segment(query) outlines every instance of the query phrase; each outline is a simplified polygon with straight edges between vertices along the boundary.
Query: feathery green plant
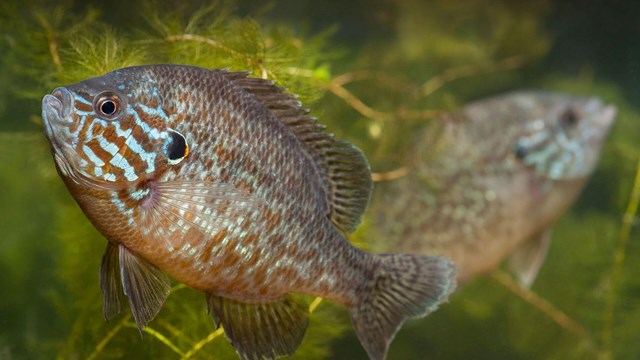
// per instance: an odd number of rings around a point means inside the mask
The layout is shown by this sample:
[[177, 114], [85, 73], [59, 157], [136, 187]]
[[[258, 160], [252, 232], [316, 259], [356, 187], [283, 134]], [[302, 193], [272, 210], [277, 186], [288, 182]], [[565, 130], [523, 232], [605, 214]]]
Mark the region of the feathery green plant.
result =
[[[640, 313], [636, 305], [640, 282], [635, 274], [640, 257], [640, 244], [635, 227], [637, 201], [638, 115], [613, 86], [600, 85], [587, 74], [578, 80], [546, 73], [543, 62], [553, 39], [543, 25], [551, 7], [548, 2], [522, 3], [494, 0], [488, 2], [410, 1], [386, 4], [396, 21], [384, 23], [390, 36], [347, 45], [332, 37], [335, 27], [309, 36], [294, 30], [301, 18], [277, 25], [264, 19], [237, 16], [231, 3], [213, 2], [203, 7], [192, 2], [101, 2], [14, 0], [0, 3], [0, 130], [39, 130], [31, 119], [38, 116], [40, 98], [54, 88], [128, 65], [168, 62], [251, 71], [253, 76], [272, 79], [297, 94], [332, 131], [363, 148], [379, 178], [402, 176], [403, 152], [415, 130], [429, 124], [439, 112], [459, 107], [469, 100], [524, 85], [601, 96], [620, 107], [620, 115], [603, 154], [601, 166], [575, 207], [556, 224], [550, 253], [532, 291], [517, 289], [503, 273], [477, 280], [460, 289], [448, 304], [425, 320], [409, 322], [392, 345], [390, 358], [545, 358], [549, 359], [634, 358], [639, 357]], [[57, 177], [41, 134], [0, 133], [0, 188], [0, 273], [0, 286], [7, 291], [0, 298], [0, 358], [107, 358], [235, 359], [235, 351], [205, 313], [202, 295], [176, 284], [163, 310], [140, 337], [127, 308], [108, 324], [103, 321], [97, 273], [105, 243], [72, 200]], [[349, 327], [346, 311], [323, 301], [315, 308], [307, 335], [296, 357], [308, 359], [365, 357]], [[352, 240], [366, 248], [366, 234], [376, 219], [368, 218]]]

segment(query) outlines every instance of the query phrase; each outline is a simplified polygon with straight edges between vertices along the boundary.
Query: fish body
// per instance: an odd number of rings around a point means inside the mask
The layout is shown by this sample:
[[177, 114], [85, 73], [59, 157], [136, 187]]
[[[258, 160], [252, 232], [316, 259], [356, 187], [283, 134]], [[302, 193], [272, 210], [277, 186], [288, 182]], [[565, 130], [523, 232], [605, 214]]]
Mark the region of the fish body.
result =
[[510, 265], [525, 286], [532, 283], [545, 256], [550, 236], [550, 227], [577, 197], [596, 166], [603, 142], [614, 120], [616, 109], [593, 97], [577, 97], [564, 94], [529, 91], [518, 91], [473, 102], [458, 111], [447, 114], [438, 119], [433, 126], [420, 134], [407, 160], [411, 170], [408, 175], [392, 183], [380, 186], [380, 199], [376, 205], [376, 223], [374, 228], [377, 233], [379, 249], [441, 255], [453, 259], [458, 269], [458, 278], [463, 281], [495, 269], [509, 255]]
[[165, 273], [206, 295], [208, 308], [217, 326], [221, 324], [242, 359], [269, 358], [292, 354], [300, 343], [308, 321], [308, 308], [295, 297], [295, 293], [320, 296], [350, 307], [355, 330], [371, 358], [384, 358], [391, 339], [406, 318], [422, 316], [435, 309], [455, 287], [452, 263], [442, 258], [411, 255], [373, 255], [352, 247], [345, 236], [356, 228], [370, 196], [371, 182], [367, 161], [357, 148], [324, 132], [293, 97], [266, 80], [247, 78], [247, 74], [177, 65], [150, 65], [122, 69], [56, 90], [43, 98], [43, 120], [58, 172], [87, 217], [108, 240], [100, 274], [106, 319], [119, 313], [118, 282], [121, 284], [140, 330], [156, 315], [170, 291]]

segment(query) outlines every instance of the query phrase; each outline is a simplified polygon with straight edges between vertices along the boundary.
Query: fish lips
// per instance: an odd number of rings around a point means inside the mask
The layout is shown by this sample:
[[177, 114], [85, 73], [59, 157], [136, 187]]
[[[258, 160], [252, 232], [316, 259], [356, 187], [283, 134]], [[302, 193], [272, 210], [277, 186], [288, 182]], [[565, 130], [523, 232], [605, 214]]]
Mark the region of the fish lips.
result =
[[600, 147], [608, 135], [615, 121], [617, 113], [617, 108], [613, 105], [607, 105], [605, 106], [601, 105], [598, 112], [592, 117], [593, 130], [590, 142], [593, 146]]
[[606, 105], [598, 98], [591, 98], [585, 105], [585, 111], [588, 113], [592, 113], [595, 115], [592, 117], [594, 125], [606, 131], [613, 125], [615, 118], [617, 114], [617, 109], [615, 105]]
[[608, 129], [613, 125], [615, 118], [617, 114], [617, 110], [616, 106], [612, 105], [607, 105], [602, 109], [599, 117], [597, 121], [602, 128]]
[[60, 126], [69, 126], [71, 121], [72, 121], [70, 117], [72, 109], [72, 95], [70, 91], [62, 87], [56, 89], [50, 94], [44, 95], [42, 102], [42, 116], [45, 132], [48, 138], [52, 140], [55, 138], [55, 129]]

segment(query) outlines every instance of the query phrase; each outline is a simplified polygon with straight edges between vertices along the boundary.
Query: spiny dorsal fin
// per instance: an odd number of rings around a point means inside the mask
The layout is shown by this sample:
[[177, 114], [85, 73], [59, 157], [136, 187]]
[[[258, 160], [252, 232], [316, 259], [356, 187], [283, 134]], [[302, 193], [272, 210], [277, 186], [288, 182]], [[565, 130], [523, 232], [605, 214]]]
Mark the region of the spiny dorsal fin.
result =
[[368, 163], [364, 155], [358, 148], [347, 142], [335, 139], [333, 135], [325, 132], [325, 127], [317, 123], [317, 119], [307, 115], [309, 111], [303, 108], [296, 95], [286, 93], [283, 88], [275, 86], [273, 81], [256, 78], [248, 78], [246, 72], [221, 72], [229, 79], [253, 95], [267, 107], [280, 121], [288, 126], [306, 146], [316, 163], [320, 167], [329, 198], [330, 210], [330, 219], [338, 229], [345, 233], [351, 233], [356, 229], [368, 204], [372, 187], [371, 175]]
[[207, 305], [216, 326], [222, 325], [227, 336], [242, 360], [274, 359], [281, 356], [291, 356], [301, 343], [308, 324], [309, 313], [308, 306], [289, 295], [283, 299], [274, 302], [249, 304], [213, 295], [207, 293]]

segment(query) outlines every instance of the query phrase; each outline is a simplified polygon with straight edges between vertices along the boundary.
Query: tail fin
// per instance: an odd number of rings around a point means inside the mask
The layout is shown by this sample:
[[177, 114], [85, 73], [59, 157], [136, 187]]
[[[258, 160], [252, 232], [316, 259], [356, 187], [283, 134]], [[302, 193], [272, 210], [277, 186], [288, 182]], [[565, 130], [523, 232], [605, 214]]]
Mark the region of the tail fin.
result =
[[381, 263], [369, 287], [369, 291], [361, 303], [350, 310], [352, 321], [356, 334], [371, 359], [376, 360], [381, 360], [386, 358], [389, 345], [396, 333], [407, 319], [425, 316], [435, 310], [439, 304], [445, 301], [456, 286], [454, 265], [451, 261], [438, 257], [403, 254], [387, 254], [380, 255]]

